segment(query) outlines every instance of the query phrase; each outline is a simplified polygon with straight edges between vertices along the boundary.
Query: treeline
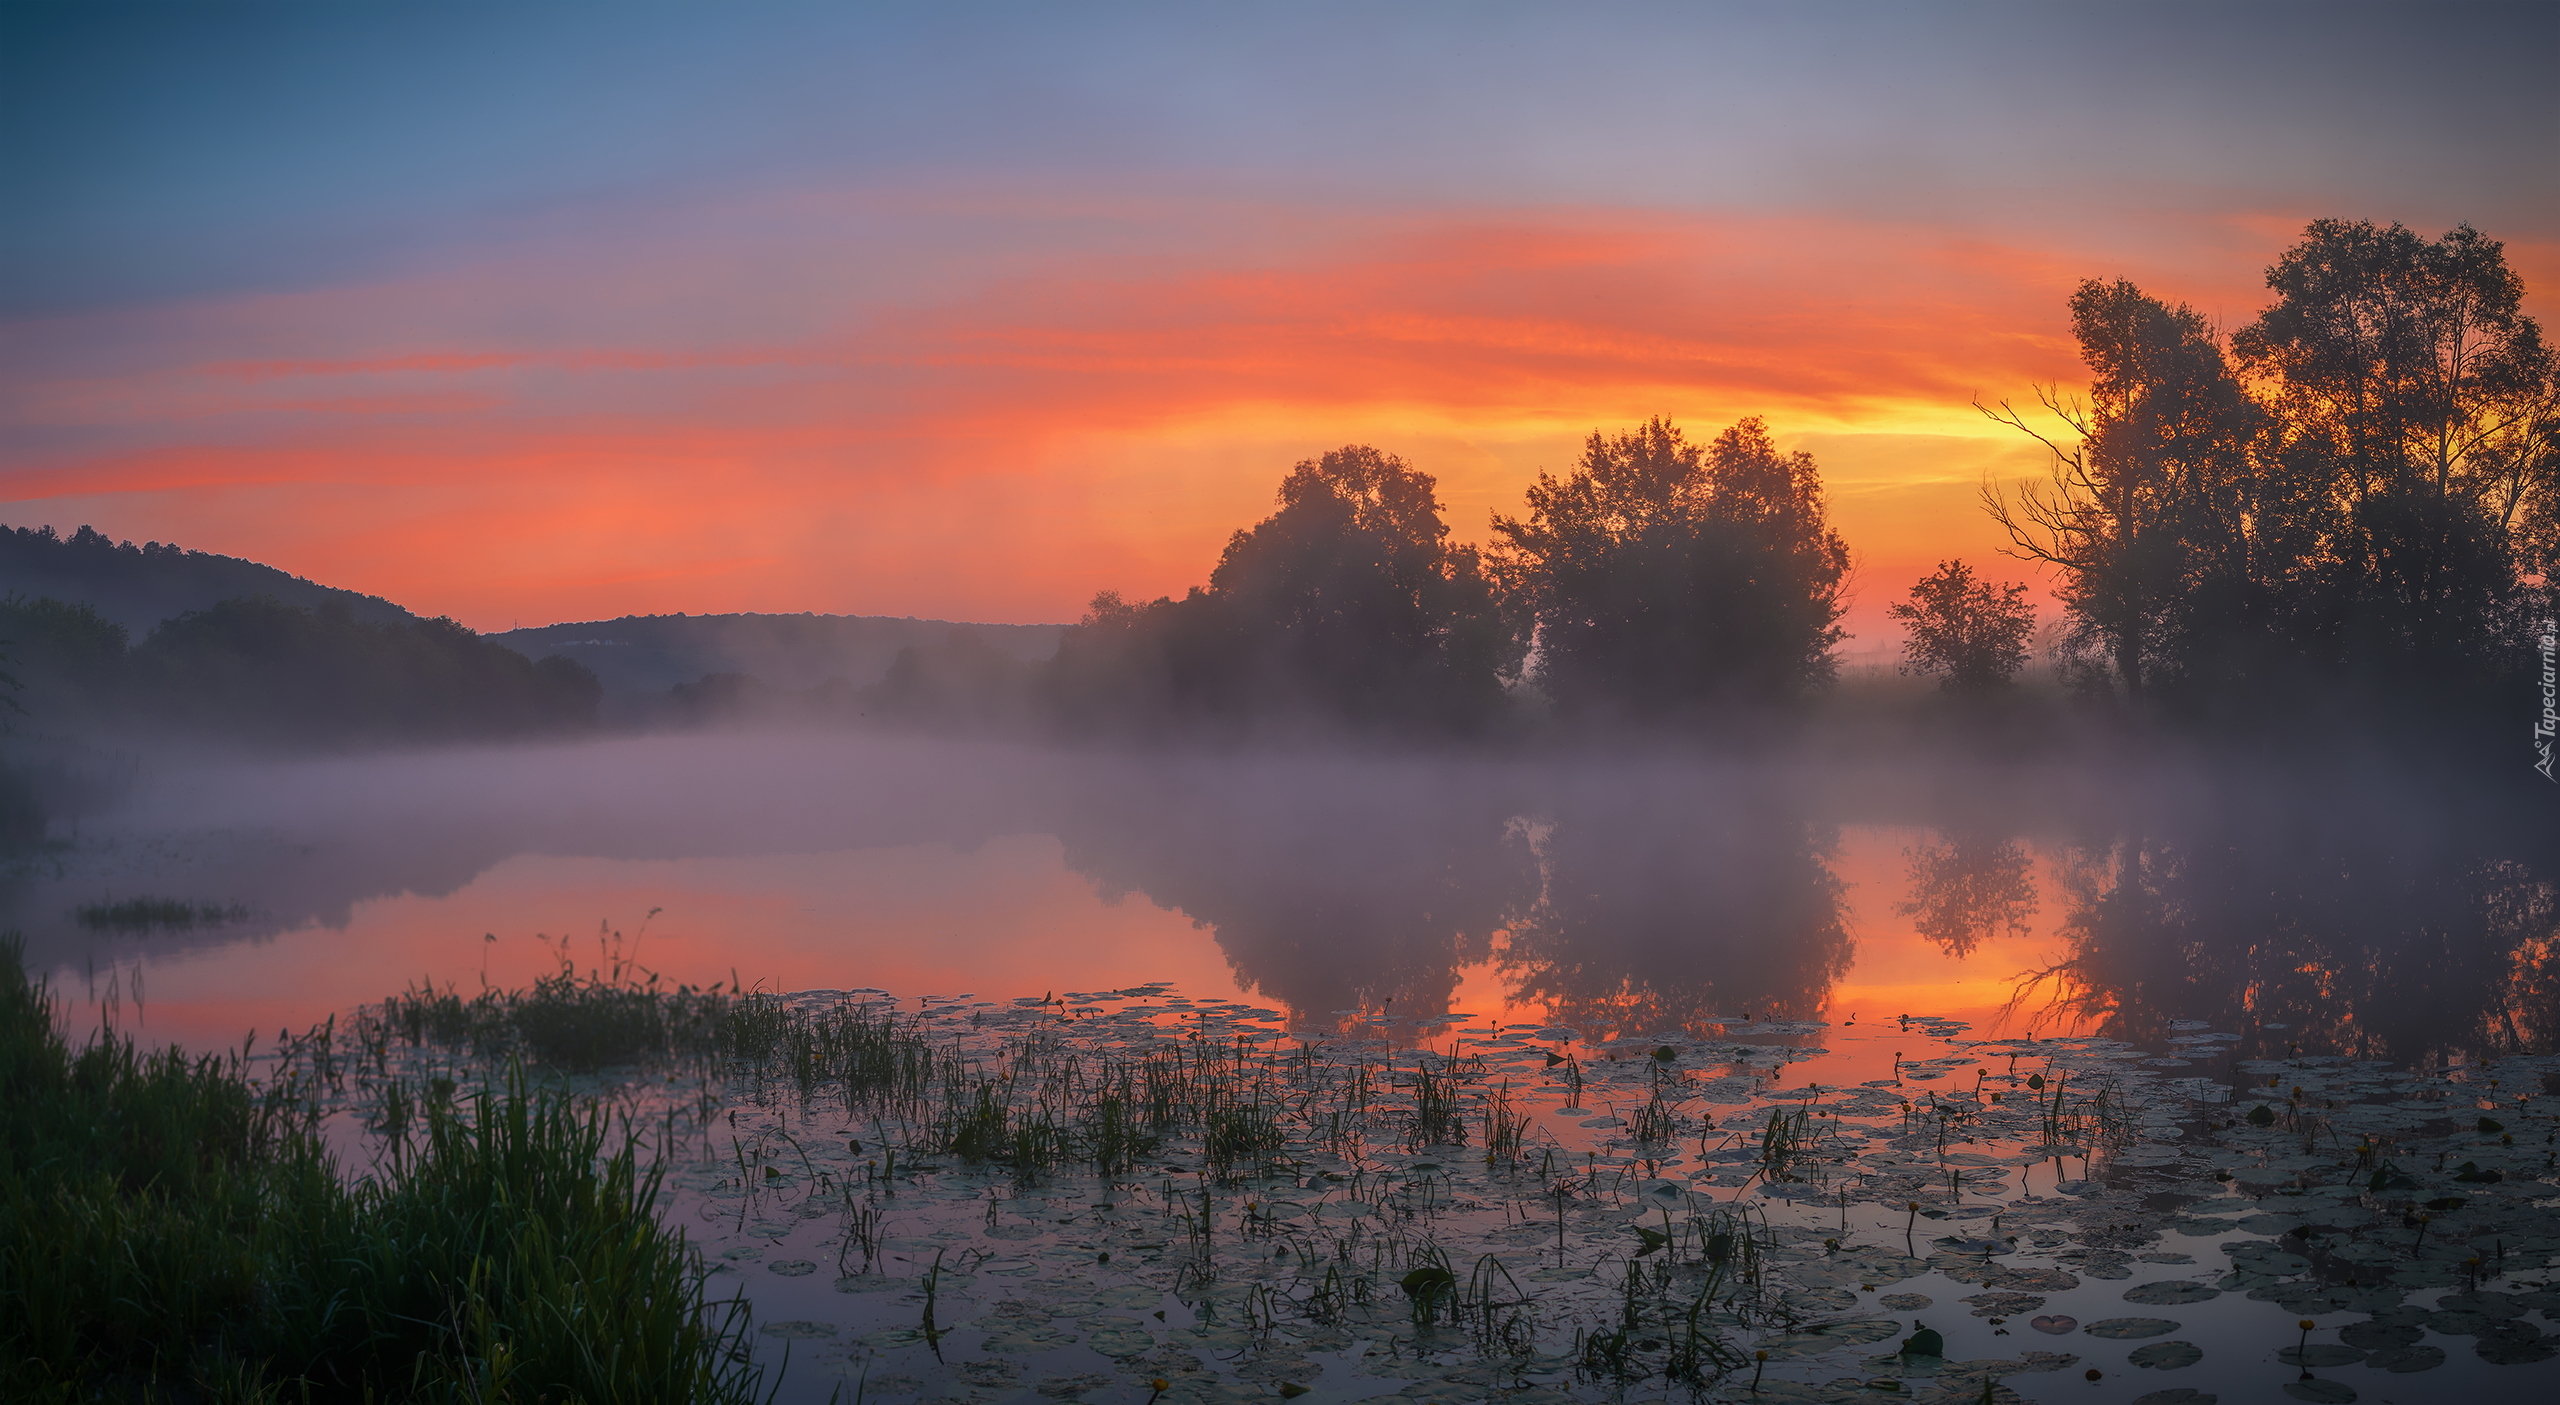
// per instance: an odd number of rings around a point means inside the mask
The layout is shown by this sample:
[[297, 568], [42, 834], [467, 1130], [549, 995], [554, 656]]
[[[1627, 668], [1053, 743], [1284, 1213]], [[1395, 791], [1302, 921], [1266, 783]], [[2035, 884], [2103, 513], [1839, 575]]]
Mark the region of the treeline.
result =
[[593, 675], [574, 661], [556, 656], [535, 662], [448, 619], [363, 619], [335, 600], [312, 610], [267, 597], [227, 600], [165, 620], [135, 645], [126, 628], [89, 604], [13, 597], [0, 602], [0, 633], [19, 732], [98, 734], [149, 730], [260, 747], [298, 749], [481, 739], [570, 731], [594, 725], [602, 690]]
[[[2554, 367], [2499, 244], [2466, 227], [2431, 241], [2398, 227], [2321, 220], [2267, 272], [2276, 302], [2232, 337], [2125, 282], [2086, 282], [2070, 300], [2071, 323], [2094, 380], [2085, 403], [2046, 391], [2051, 428], [2002, 405], [1988, 411], [2053, 448], [2050, 482], [1984, 499], [2020, 557], [2050, 569], [2064, 610], [2053, 660], [2074, 692], [2114, 717], [2228, 738], [2375, 736], [2519, 735], [2533, 717], [2560, 515]], [[1546, 718], [1562, 724], [1730, 731], [1792, 716], [1832, 679], [1850, 554], [1827, 520], [1818, 466], [1746, 418], [1702, 445], [1658, 418], [1624, 433], [1594, 433], [1569, 473], [1539, 475], [1519, 516], [1495, 515], [1483, 550], [1452, 542], [1430, 476], [1377, 449], [1352, 445], [1295, 466], [1280, 486], [1276, 513], [1233, 537], [1204, 587], [1145, 603], [1102, 592], [1044, 669], [994, 659], [984, 649], [910, 650], [864, 710], [944, 725], [1004, 716], [1084, 735], [1327, 729], [1472, 737]], [[1975, 697], [2004, 689], [2026, 664], [2037, 621], [2025, 588], [1949, 560], [1889, 610], [1906, 630], [1906, 667]]]
[[382, 598], [319, 584], [260, 563], [157, 542], [118, 542], [84, 525], [66, 538], [46, 527], [0, 528], [0, 597], [48, 598], [90, 604], [108, 619], [140, 635], [162, 621], [227, 600], [265, 596], [311, 610], [337, 604], [359, 621], [413, 621], [413, 613]]
[[2504, 736], [2524, 729], [2560, 538], [2560, 401], [2553, 361], [2500, 245], [2465, 225], [2433, 241], [2400, 227], [2322, 219], [2266, 273], [2275, 301], [2228, 338], [2191, 307], [2158, 299], [2128, 282], [2086, 281], [2070, 301], [2073, 330], [2093, 379], [2085, 402], [2045, 393], [2046, 420], [2000, 405], [1989, 412], [2053, 447], [2051, 481], [2018, 494], [1986, 493], [1986, 504], [2022, 555], [2054, 569], [2068, 614], [2070, 660], [2085, 684], [2189, 723], [2254, 732], [2327, 724], [2456, 726], [2483, 717]]

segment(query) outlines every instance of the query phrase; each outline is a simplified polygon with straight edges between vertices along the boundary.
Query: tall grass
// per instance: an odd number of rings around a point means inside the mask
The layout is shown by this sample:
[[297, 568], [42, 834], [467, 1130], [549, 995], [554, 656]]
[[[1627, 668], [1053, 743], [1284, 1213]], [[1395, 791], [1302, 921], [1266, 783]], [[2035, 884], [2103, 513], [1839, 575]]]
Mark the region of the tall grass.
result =
[[651, 1213], [658, 1178], [596, 1112], [514, 1081], [449, 1107], [429, 1108], [418, 1150], [351, 1184], [312, 1132], [311, 1108], [294, 1093], [253, 1085], [241, 1059], [146, 1051], [106, 1030], [75, 1051], [56, 1028], [53, 998], [25, 975], [14, 938], [0, 942], [0, 1399], [76, 1401], [101, 1399], [744, 1402], [754, 1398], [740, 1309], [705, 1303], [699, 1258]]

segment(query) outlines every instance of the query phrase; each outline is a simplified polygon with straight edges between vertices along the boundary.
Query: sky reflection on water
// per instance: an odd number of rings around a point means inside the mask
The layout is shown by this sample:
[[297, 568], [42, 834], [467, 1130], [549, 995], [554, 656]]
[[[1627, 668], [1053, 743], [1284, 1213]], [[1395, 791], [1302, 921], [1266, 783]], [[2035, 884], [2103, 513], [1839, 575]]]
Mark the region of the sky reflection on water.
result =
[[[1197, 997], [1281, 1004], [1301, 1023], [1451, 1011], [1638, 1034], [1732, 1016], [1869, 1020], [1925, 1011], [2019, 1032], [2095, 1029], [2150, 1042], [2176, 1017], [2265, 1026], [2314, 1045], [2397, 1059], [2543, 1039], [2560, 1007], [2548, 826], [2375, 789], [2318, 798], [2153, 774], [2139, 787], [1992, 769], [1860, 773], [1642, 760], [1458, 764], [1406, 758], [1138, 761], [934, 744], [731, 736], [253, 766], [167, 767], [66, 851], [21, 869], [7, 887], [8, 918], [64, 992], [148, 1038], [222, 1048], [251, 1030], [304, 1025], [418, 982], [521, 985], [562, 958], [592, 963], [608, 931], [667, 980], [1005, 997], [1170, 981]], [[144, 895], [248, 905], [249, 921], [189, 931], [101, 934], [76, 923], [79, 905]]]

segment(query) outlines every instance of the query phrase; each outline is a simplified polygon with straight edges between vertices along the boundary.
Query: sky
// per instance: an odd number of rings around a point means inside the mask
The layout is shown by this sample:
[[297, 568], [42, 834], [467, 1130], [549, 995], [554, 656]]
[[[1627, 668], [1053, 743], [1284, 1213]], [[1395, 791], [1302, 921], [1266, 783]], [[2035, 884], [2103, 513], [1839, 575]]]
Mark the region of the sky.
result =
[[1881, 610], [1942, 557], [2018, 580], [1978, 494], [2042, 472], [2041, 449], [1974, 408], [2080, 381], [2063, 302], [2080, 279], [2125, 277], [2236, 329], [2264, 303], [2263, 270], [2317, 216], [2399, 221], [2431, 235], [2465, 221], [2502, 240], [2547, 321], [2560, 268], [2560, 6], [2478, 4], [1096, 5], [12, 4], [0, 7], [0, 519], [243, 555], [487, 630], [648, 612], [809, 611], [1016, 622], [1072, 620], [1097, 589], [1151, 597], [1202, 582], [1230, 532], [1265, 515], [1289, 465], [1347, 443], [1371, 443], [1436, 476], [1455, 538], [1480, 542], [1537, 472], [1569, 470], [1584, 436], [1666, 414], [1702, 439], [1748, 415], [1822, 464], [1834, 520], [1855, 553], [1852, 658], [1891, 647]]

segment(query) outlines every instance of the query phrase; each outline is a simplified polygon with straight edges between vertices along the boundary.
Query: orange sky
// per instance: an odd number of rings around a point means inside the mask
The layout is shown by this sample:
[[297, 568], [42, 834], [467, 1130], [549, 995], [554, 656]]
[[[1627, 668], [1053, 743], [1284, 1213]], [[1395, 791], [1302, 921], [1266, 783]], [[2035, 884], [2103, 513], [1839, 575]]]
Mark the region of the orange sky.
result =
[[2539, 288], [2560, 270], [2547, 4], [2044, 7], [2029, 25], [2004, 3], [1416, 5], [747, 6], [644, 8], [602, 25], [580, 7], [361, 7], [275, 0], [247, 19], [193, 7], [0, 6], [0, 386], [0, 519], [243, 555], [487, 628], [663, 611], [801, 610], [1019, 621], [1071, 619], [1098, 588], [1149, 596], [1203, 581], [1228, 533], [1261, 517], [1291, 463], [1352, 441], [1375, 444], [1438, 476], [1457, 537], [1477, 541], [1539, 468], [1567, 468], [1583, 435], [1667, 414], [1703, 437], [1748, 414], [1825, 465], [1838, 525], [1859, 557], [1852, 657], [1891, 648], [1880, 611], [1944, 555], [2017, 577], [1973, 501], [1983, 481], [2040, 472], [2039, 451], [1970, 408], [2077, 376], [2063, 301], [2079, 279], [2127, 277], [2236, 328], [2262, 303], [2261, 270], [2316, 216], [2482, 227]]
[[1261, 516], [1289, 464], [1343, 442], [1374, 442], [1438, 476], [1457, 537], [1478, 540], [1539, 468], [1565, 468], [1586, 433], [1668, 413], [1702, 435], [1752, 413], [1824, 464], [1836, 520], [1861, 560], [1853, 624], [1874, 648], [1880, 609], [1940, 555], [1988, 558], [1999, 544], [1975, 503], [1980, 483], [2039, 472], [2039, 451], [1970, 407], [2076, 375], [2061, 303], [2078, 277], [2127, 275], [2237, 322], [2254, 306], [2258, 272], [2300, 227], [2292, 216], [2187, 221], [2116, 250], [1992, 243], [1960, 228], [1839, 217], [1707, 215], [1602, 207], [1321, 210], [1248, 201], [906, 191], [888, 195], [801, 194], [620, 240], [534, 236], [407, 276], [61, 316], [47, 329], [67, 353], [15, 396], [17, 416], [59, 437], [12, 467], [9, 516], [243, 555], [489, 628], [630, 613], [806, 610], [1020, 621], [1070, 619], [1097, 588], [1155, 595], [1202, 580], [1228, 532]]

